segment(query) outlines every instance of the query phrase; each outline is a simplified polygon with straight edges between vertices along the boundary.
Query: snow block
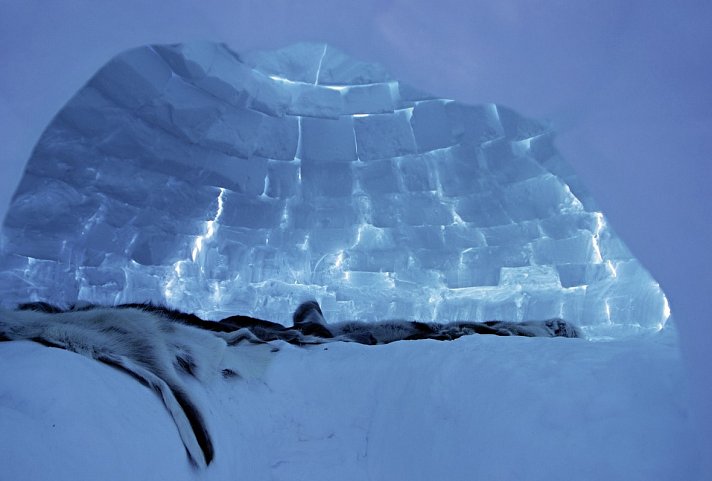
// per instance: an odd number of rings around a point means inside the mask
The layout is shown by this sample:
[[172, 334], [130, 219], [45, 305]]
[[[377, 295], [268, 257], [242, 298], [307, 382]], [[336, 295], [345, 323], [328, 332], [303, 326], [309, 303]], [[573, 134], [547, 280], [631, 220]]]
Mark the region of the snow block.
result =
[[354, 118], [357, 148], [359, 159], [366, 161], [376, 159], [380, 159], [416, 153], [415, 141], [409, 120], [410, 114], [409, 110], [401, 110], [393, 113], [368, 115]]
[[353, 172], [350, 163], [340, 162], [315, 162], [304, 159], [302, 162], [301, 170], [302, 184], [302, 193], [306, 199], [322, 197], [337, 198], [347, 198], [351, 197], [353, 190]]
[[130, 109], [134, 109], [140, 107], [161, 94], [172, 74], [171, 69], [151, 47], [140, 47], [120, 55], [100, 70], [90, 83], [94, 87], [102, 92], [120, 105]]
[[399, 170], [398, 174], [402, 180], [405, 189], [412, 192], [431, 191], [435, 191], [438, 187], [435, 169], [433, 166], [433, 160], [430, 156], [420, 155], [410, 155], [412, 156], [399, 157], [395, 159]]
[[307, 117], [301, 118], [301, 149], [298, 157], [306, 160], [317, 161], [356, 161], [356, 145], [354, 137], [354, 123], [352, 118], [348, 116], [343, 116], [337, 119], [330, 119]]
[[393, 88], [392, 84], [386, 83], [376, 83], [378, 84], [361, 85], [357, 85], [346, 87], [338, 87], [343, 97], [343, 113], [350, 114], [368, 114], [392, 112], [396, 109], [396, 105], [393, 99]]
[[457, 146], [431, 152], [424, 156], [435, 171], [444, 195], [454, 197], [467, 195], [479, 191], [486, 190], [486, 186], [489, 182], [488, 176], [482, 169], [479, 152], [468, 146]]
[[445, 107], [444, 102], [440, 100], [418, 102], [414, 107], [411, 119], [411, 124], [418, 151], [423, 152], [444, 148], [454, 144], [453, 133], [449, 121]]
[[370, 84], [376, 84], [388, 82], [392, 80], [391, 76], [382, 66], [359, 61], [352, 58], [334, 48], [327, 45], [323, 45], [323, 50], [320, 62], [318, 80], [319, 85], [337, 85], [360, 86]]
[[255, 197], [243, 194], [233, 193], [227, 193], [224, 198], [224, 205], [222, 215], [218, 222], [231, 226], [257, 229], [268, 228], [275, 228], [280, 224], [283, 208], [284, 201], [269, 198]]
[[389, 159], [372, 161], [358, 166], [356, 173], [361, 189], [370, 196], [379, 194], [396, 193], [400, 191], [398, 175], [394, 164], [394, 160]]

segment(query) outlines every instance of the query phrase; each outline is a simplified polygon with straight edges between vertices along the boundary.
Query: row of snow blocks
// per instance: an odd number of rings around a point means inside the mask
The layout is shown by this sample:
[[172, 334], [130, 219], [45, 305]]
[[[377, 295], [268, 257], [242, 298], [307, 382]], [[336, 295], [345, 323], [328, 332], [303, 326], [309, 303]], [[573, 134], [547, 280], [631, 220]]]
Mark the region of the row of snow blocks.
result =
[[[226, 49], [215, 45], [204, 44], [184, 48], [158, 47], [144, 48], [129, 52], [103, 70], [106, 78], [120, 78], [121, 83], [129, 83], [142, 91], [141, 99], [145, 102], [155, 98], [164, 87], [169, 75], [176, 76], [230, 105], [239, 107], [246, 105], [255, 110], [278, 116], [286, 113], [313, 116], [337, 116], [343, 113], [370, 113], [391, 111], [396, 107], [398, 99], [397, 85], [382, 76], [378, 82], [366, 82], [362, 84], [344, 84], [334, 83], [334, 75], [328, 80], [321, 79], [327, 84], [317, 84], [314, 78], [307, 82], [290, 80], [277, 73], [273, 74], [256, 69]], [[139, 73], [147, 63], [151, 65], [148, 78], [142, 78]], [[157, 55], [162, 61], [155, 60]]]
[[[508, 132], [499, 123], [498, 110], [495, 106], [473, 107], [463, 112], [455, 103], [439, 100], [420, 101], [411, 108], [372, 114], [342, 114], [332, 117], [312, 117], [301, 113], [301, 145], [300, 158], [318, 161], [369, 161], [437, 151], [455, 147], [462, 144], [479, 146], [502, 138], [517, 145], [497, 144], [493, 147], [486, 147], [494, 152], [503, 152], [508, 149], [523, 152], [529, 149], [532, 141], [522, 142], [515, 132]], [[477, 121], [488, 123], [476, 129], [467, 123]], [[547, 133], [541, 126], [535, 135], [543, 135]]]

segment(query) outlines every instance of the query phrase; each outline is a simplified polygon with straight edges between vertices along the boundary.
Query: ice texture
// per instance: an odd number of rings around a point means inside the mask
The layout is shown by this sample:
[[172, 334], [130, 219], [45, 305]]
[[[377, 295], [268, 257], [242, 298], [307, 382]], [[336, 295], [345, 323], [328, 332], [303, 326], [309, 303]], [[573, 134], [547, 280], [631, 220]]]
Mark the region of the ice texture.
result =
[[616, 234], [568, 164], [557, 154], [552, 127], [495, 104], [472, 106], [428, 95], [393, 79], [379, 66], [359, 62], [325, 44], [299, 44], [273, 52], [237, 53], [218, 43], [142, 46], [119, 55], [102, 68], [59, 112], [37, 143], [4, 222], [0, 244], [0, 294], [5, 305], [28, 301], [112, 303], [154, 301], [214, 319], [239, 312], [286, 323], [300, 300], [316, 298], [330, 321], [400, 318], [433, 321], [533, 320], [560, 317], [581, 326], [590, 337], [612, 337], [661, 329], [671, 315], [664, 293]]

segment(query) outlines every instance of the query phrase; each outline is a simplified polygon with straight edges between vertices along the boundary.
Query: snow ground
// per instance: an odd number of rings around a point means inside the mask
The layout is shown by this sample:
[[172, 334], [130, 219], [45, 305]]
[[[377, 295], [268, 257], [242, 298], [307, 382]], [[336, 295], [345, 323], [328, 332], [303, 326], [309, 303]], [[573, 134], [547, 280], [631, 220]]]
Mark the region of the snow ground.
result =
[[275, 354], [266, 346], [239, 346], [231, 349], [224, 363], [238, 369], [242, 378], [216, 381], [208, 386], [190, 385], [205, 412], [216, 447], [216, 459], [203, 473], [191, 468], [173, 423], [157, 396], [124, 373], [78, 355], [28, 342], [0, 342], [0, 442], [1, 480], [39, 479], [68, 480], [326, 480], [615, 480], [636, 481], [698, 479], [699, 452], [689, 450], [695, 445], [689, 419], [686, 377], [677, 344], [670, 333], [647, 338], [597, 343], [578, 339], [471, 336], [449, 342], [412, 341], [376, 346], [336, 343], [303, 349], [281, 343]]

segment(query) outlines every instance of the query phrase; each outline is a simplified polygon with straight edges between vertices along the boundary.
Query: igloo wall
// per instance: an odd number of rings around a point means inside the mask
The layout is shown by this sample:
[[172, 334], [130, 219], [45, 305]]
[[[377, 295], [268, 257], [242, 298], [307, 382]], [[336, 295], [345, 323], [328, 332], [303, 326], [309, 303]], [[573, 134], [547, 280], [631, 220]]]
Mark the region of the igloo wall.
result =
[[79, 300], [100, 303], [156, 301], [212, 318], [241, 312], [285, 323], [300, 300], [315, 296], [329, 320], [403, 318], [425, 320], [517, 320], [559, 317], [578, 324], [591, 336], [614, 336], [661, 329], [669, 317], [668, 303], [658, 285], [614, 233], [572, 170], [556, 153], [552, 128], [494, 104], [471, 106], [421, 93], [393, 79], [380, 67], [359, 62], [324, 44], [300, 44], [273, 52], [235, 53], [223, 45], [203, 44], [140, 47], [117, 56], [98, 72], [56, 116], [37, 143], [4, 223], [0, 245], [0, 292], [5, 306], [34, 299], [63, 304]]

